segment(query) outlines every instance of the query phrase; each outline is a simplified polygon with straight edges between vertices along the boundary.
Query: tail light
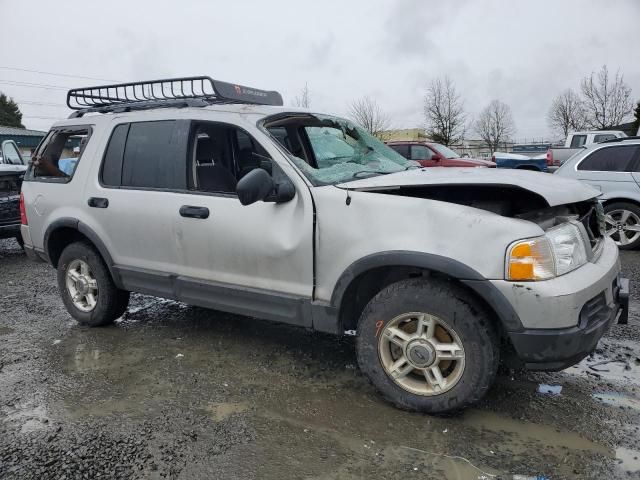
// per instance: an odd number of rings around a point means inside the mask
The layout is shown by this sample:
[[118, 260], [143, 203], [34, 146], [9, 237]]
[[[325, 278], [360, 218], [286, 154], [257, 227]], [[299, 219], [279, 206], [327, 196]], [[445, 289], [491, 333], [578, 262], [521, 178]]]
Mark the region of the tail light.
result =
[[546, 154], [546, 160], [547, 166], [553, 166], [553, 153], [551, 149], [549, 149]]
[[21, 224], [24, 225], [28, 225], [28, 221], [26, 213], [25, 205], [24, 200], [24, 194], [22, 193], [20, 194], [19, 203], [19, 208], [21, 220]]

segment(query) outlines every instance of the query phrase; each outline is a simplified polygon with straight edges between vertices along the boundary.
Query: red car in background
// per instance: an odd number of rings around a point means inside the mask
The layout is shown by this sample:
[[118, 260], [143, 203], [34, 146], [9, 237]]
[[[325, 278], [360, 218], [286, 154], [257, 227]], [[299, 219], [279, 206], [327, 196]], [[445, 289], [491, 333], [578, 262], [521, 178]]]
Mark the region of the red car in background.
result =
[[386, 144], [405, 158], [416, 161], [425, 167], [485, 167], [496, 168], [496, 163], [491, 161], [478, 159], [464, 158], [459, 154], [453, 150], [443, 145], [436, 143], [420, 141], [393, 141]]

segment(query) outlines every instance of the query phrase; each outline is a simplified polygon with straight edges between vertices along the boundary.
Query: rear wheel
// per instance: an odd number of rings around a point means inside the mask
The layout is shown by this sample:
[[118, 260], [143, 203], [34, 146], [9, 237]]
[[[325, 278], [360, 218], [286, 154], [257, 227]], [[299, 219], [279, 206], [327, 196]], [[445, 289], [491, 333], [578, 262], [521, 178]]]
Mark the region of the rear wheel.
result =
[[57, 280], [63, 301], [68, 311], [80, 324], [92, 327], [106, 325], [111, 323], [122, 315], [126, 309], [129, 301], [129, 292], [119, 289], [115, 286], [108, 270], [98, 252], [91, 246], [84, 242], [77, 242], [69, 245], [63, 250], [58, 263]]
[[387, 286], [371, 300], [363, 312], [358, 325], [357, 351], [360, 368], [385, 398], [400, 408], [429, 413], [445, 413], [468, 406], [483, 397], [493, 382], [498, 367], [499, 355], [497, 335], [490, 319], [475, 299], [459, 286], [443, 280], [409, 279]]
[[625, 202], [618, 202], [609, 204], [604, 207], [605, 214], [606, 234], [616, 242], [620, 249], [627, 250], [638, 248], [640, 245], [640, 207], [634, 204]]
[[20, 247], [20, 248], [24, 250], [24, 242], [22, 237], [21, 234], [18, 234], [15, 238], [16, 241]]

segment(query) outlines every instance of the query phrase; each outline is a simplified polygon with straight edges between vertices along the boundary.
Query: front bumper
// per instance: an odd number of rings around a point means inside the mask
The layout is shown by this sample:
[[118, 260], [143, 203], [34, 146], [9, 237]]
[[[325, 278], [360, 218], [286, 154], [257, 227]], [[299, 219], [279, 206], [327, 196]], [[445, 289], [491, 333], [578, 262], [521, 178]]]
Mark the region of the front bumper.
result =
[[620, 323], [626, 323], [628, 311], [629, 283], [627, 279], [619, 278], [614, 289], [614, 301], [609, 306], [604, 302], [604, 295], [595, 298], [582, 307], [579, 326], [563, 329], [530, 329], [519, 332], [510, 332], [509, 336], [517, 356], [524, 367], [533, 370], [545, 370], [556, 371], [564, 369], [579, 362], [595, 349], [599, 340], [616, 320]]

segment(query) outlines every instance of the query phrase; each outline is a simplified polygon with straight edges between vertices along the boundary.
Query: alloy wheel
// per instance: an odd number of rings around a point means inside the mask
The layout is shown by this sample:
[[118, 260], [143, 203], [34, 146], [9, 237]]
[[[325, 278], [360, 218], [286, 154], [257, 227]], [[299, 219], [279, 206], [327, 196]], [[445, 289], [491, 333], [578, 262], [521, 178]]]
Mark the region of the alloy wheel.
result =
[[453, 328], [442, 319], [432, 314], [413, 312], [398, 316], [388, 322], [379, 336], [378, 349], [379, 358], [387, 375], [403, 389], [415, 394], [426, 396], [438, 395], [451, 389], [458, 383], [464, 371], [465, 361], [465, 353], [461, 340]]
[[640, 218], [634, 213], [628, 210], [622, 209], [616, 209], [608, 212], [605, 216], [606, 230], [606, 234], [615, 241], [618, 246], [625, 246], [634, 242], [640, 238]]
[[98, 287], [97, 282], [88, 264], [84, 260], [77, 259], [70, 262], [66, 272], [66, 288], [75, 307], [84, 312], [89, 312], [93, 310], [97, 304], [98, 292]]

